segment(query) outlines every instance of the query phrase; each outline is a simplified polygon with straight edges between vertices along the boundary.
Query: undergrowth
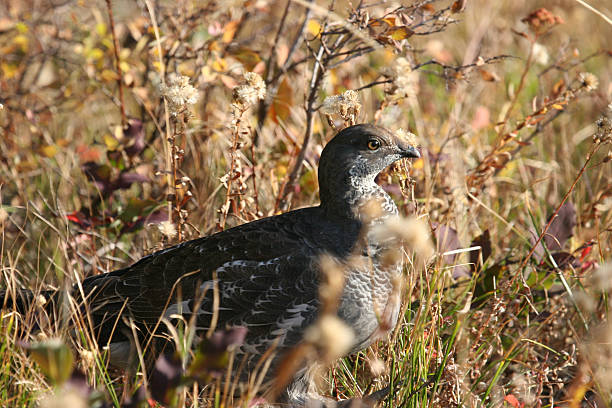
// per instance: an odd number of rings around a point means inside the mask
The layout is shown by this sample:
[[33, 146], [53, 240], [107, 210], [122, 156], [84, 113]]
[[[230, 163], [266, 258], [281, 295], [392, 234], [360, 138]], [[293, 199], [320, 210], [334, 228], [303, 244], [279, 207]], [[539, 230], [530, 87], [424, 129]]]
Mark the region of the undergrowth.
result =
[[[585, 7], [582, 1], [539, 2], [439, 1], [394, 2], [282, 1], [210, 2], [123, 2], [3, 2], [0, 6], [0, 203], [2, 285], [11, 295], [20, 289], [67, 291], [87, 277], [121, 268], [158, 249], [286, 210], [317, 204], [316, 168], [321, 149], [339, 128], [351, 123], [376, 123], [397, 132], [403, 129], [415, 133], [423, 158], [379, 175], [379, 181], [397, 202], [403, 216], [425, 220], [428, 230], [407, 244], [402, 320], [386, 339], [359, 353], [336, 361], [321, 374], [320, 391], [334, 398], [362, 397], [389, 385], [391, 392], [380, 404], [385, 407], [526, 406], [609, 406], [612, 402], [612, 327], [608, 322], [608, 294], [612, 285], [612, 157], [611, 144], [612, 90], [609, 10]], [[175, 361], [161, 361], [150, 379], [139, 369], [125, 372], [109, 366], [104, 345], [97, 345], [86, 314], [69, 297], [47, 316], [42, 297], [26, 315], [5, 307], [0, 325], [0, 406], [134, 406], [155, 400], [169, 406], [247, 406], [258, 395], [256, 382], [244, 387], [226, 380], [239, 365], [231, 350], [240, 343], [240, 332], [217, 333], [194, 349], [193, 323], [184, 321], [173, 331], [179, 353]], [[426, 247], [431, 235], [436, 255], [418, 260], [412, 250]]]

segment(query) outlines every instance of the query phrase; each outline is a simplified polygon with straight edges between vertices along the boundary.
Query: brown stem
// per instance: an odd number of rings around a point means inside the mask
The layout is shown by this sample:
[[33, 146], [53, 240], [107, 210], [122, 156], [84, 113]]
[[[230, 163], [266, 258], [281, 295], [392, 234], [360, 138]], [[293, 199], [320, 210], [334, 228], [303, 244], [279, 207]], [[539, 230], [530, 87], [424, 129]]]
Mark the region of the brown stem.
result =
[[107, 11], [109, 16], [110, 30], [113, 41], [113, 48], [115, 61], [115, 65], [118, 77], [117, 81], [118, 87], [120, 107], [122, 125], [125, 126], [127, 123], [124, 100], [123, 91], [123, 81], [122, 74], [120, 66], [119, 51], [119, 45], [118, 40], [115, 33], [115, 27], [113, 14], [112, 9], [111, 0], [106, 0]]
[[271, 81], [273, 76], [274, 67], [276, 60], [276, 52], [285, 24], [290, 7], [291, 3], [291, 0], [288, 0], [282, 16], [274, 39], [273, 44], [266, 66], [266, 76], [265, 80], [268, 85]]
[[281, 33], [285, 23], [291, 1], [289, 0], [287, 4], [279, 26], [270, 56], [266, 68], [266, 79], [267, 93], [266, 98], [260, 102], [257, 119], [257, 124], [253, 141], [256, 146], [259, 144], [259, 135], [273, 101], [276, 95], [282, 75], [288, 71], [289, 63], [295, 51], [299, 46], [303, 38], [303, 33], [310, 15], [310, 8], [307, 9], [299, 29], [290, 48], [285, 61], [280, 69], [276, 70], [273, 62], [276, 62], [276, 50]]
[[182, 222], [180, 214], [181, 208], [177, 186], [177, 178], [179, 154], [176, 142], [177, 136], [184, 136], [184, 121], [177, 117], [174, 118], [174, 131], [170, 140], [170, 148], [172, 156], [171, 165], [173, 197], [173, 209], [174, 213], [173, 218], [176, 222], [177, 228], [177, 238], [180, 243], [182, 237]]
[[253, 195], [255, 206], [256, 216], [259, 217], [260, 211], [258, 200], [258, 194], [256, 180], [256, 165], [255, 146], [253, 142], [251, 145], [251, 155], [252, 173]]
[[232, 184], [234, 176], [236, 166], [237, 158], [237, 154], [239, 139], [239, 132], [243, 111], [236, 116], [236, 122], [234, 130], [234, 137], [230, 154], [231, 158], [230, 162], [229, 177], [227, 181], [227, 187], [225, 201], [221, 213], [221, 219], [218, 226], [218, 230], [221, 231], [224, 229], [229, 211], [229, 204], [233, 197], [232, 190]]
[[287, 17], [291, 4], [291, 0], [287, 0], [287, 2], [277, 30], [273, 43], [266, 65], [266, 75], [265, 82], [268, 90], [265, 98], [260, 102], [256, 126], [253, 140], [253, 144], [257, 145], [259, 142], [259, 133], [264, 124], [268, 112], [276, 93], [278, 87], [276, 83], [272, 84], [272, 80], [276, 61], [276, 53], [278, 45]]
[[318, 91], [318, 87], [320, 82], [323, 77], [323, 67], [320, 61], [325, 49], [322, 43], [316, 57], [310, 84], [306, 112], [306, 129], [304, 133], [304, 137], [301, 148], [293, 168], [287, 180], [282, 189], [278, 198], [275, 210], [279, 208], [284, 211], [288, 208], [289, 204], [288, 195], [295, 182], [302, 167], [305, 156], [309, 143], [312, 131], [315, 110], [314, 105]]

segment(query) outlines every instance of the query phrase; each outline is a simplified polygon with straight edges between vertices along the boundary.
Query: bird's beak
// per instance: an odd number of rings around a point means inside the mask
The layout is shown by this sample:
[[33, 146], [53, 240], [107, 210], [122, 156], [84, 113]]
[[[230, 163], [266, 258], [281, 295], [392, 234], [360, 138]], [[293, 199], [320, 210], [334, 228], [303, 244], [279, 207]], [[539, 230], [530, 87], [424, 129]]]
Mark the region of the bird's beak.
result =
[[402, 147], [402, 155], [407, 158], [420, 158], [421, 156], [420, 152], [418, 151], [416, 147], [411, 145], [407, 145]]

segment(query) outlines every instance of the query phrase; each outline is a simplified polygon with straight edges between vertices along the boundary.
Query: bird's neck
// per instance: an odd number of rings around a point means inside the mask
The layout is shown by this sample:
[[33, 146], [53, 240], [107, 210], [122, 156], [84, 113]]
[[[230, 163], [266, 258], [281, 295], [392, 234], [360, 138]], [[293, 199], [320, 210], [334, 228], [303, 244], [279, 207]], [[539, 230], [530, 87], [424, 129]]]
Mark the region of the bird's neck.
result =
[[327, 178], [327, 181], [332, 180], [336, 180], [320, 188], [321, 208], [325, 211], [328, 216], [336, 218], [348, 218], [354, 220], [362, 221], [368, 220], [373, 221], [386, 218], [392, 215], [397, 215], [398, 211], [396, 206], [391, 198], [375, 181], [375, 175], [366, 175], [348, 171], [345, 177]]

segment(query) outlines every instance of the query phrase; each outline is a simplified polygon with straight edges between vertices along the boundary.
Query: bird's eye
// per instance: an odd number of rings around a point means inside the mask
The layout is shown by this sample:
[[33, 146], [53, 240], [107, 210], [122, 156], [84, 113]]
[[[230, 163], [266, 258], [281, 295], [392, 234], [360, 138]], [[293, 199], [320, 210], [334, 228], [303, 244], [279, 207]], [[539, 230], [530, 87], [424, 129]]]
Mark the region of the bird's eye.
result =
[[376, 139], [370, 139], [367, 144], [368, 149], [373, 150], [373, 151], [378, 149], [381, 145], [380, 141]]

